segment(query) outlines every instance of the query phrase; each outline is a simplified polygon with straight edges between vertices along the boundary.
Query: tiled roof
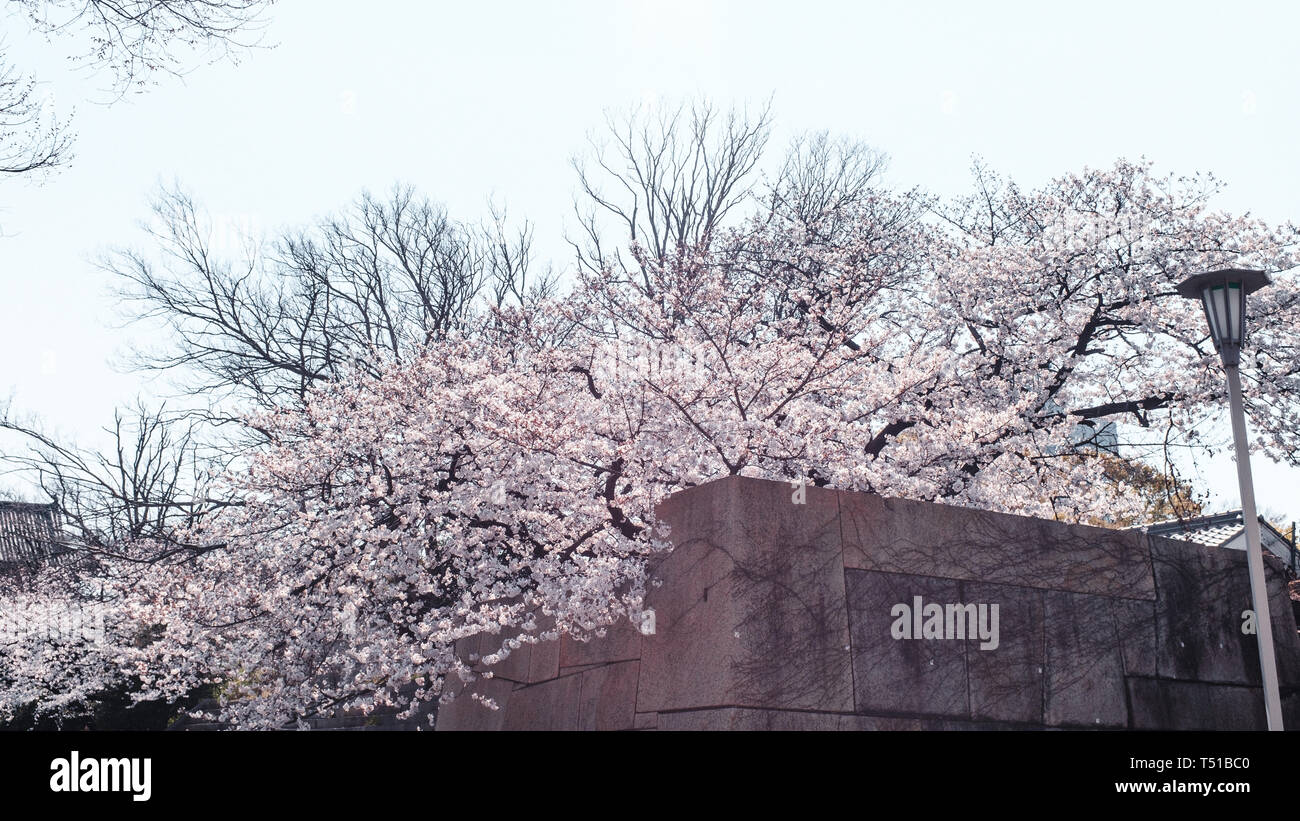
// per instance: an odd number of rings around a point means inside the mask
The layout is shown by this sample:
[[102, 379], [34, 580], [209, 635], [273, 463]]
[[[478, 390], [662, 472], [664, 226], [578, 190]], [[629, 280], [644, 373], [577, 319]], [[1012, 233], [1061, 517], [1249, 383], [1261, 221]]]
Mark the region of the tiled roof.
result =
[[[1240, 510], [1226, 513], [1176, 520], [1172, 520], [1144, 526], [1139, 528], [1152, 535], [1189, 541], [1208, 546], [1217, 547], [1225, 544], [1243, 532], [1245, 522]], [[1260, 516], [1261, 537], [1266, 544], [1271, 543], [1282, 549], [1289, 549], [1290, 541]]]
[[1194, 520], [1165, 522], [1150, 526], [1147, 530], [1148, 534], [1186, 540], [1209, 546], [1219, 546], [1232, 539], [1243, 530], [1242, 516], [1236, 513], [1229, 522], [1201, 522]]
[[60, 526], [57, 511], [53, 504], [42, 504], [11, 502], [0, 502], [0, 565], [22, 564], [27, 565], [56, 560], [68, 551]]

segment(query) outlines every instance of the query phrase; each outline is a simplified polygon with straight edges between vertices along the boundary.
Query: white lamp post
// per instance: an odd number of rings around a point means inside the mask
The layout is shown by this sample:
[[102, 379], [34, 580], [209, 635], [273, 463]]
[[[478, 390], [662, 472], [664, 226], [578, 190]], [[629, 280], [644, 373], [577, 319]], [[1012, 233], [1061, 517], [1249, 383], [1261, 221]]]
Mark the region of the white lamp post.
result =
[[1201, 300], [1209, 324], [1213, 342], [1221, 357], [1227, 377], [1243, 519], [1247, 542], [1247, 558], [1253, 607], [1255, 615], [1268, 730], [1283, 730], [1279, 689], [1259, 526], [1254, 496], [1239, 372], [1240, 351], [1245, 339], [1245, 303], [1247, 295], [1269, 284], [1271, 280], [1266, 272], [1246, 269], [1225, 269], [1192, 276], [1177, 287], [1178, 293], [1184, 297]]

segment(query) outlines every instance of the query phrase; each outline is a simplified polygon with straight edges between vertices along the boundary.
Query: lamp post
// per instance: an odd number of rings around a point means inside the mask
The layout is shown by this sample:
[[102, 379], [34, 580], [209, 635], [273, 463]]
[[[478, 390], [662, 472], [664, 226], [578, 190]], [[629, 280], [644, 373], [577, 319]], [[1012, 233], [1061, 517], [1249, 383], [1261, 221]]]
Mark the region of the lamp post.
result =
[[1220, 355], [1226, 372], [1243, 519], [1247, 542], [1247, 561], [1256, 626], [1268, 730], [1283, 730], [1281, 706], [1258, 519], [1254, 497], [1239, 371], [1240, 352], [1245, 338], [1245, 296], [1271, 283], [1269, 275], [1263, 271], [1244, 269], [1225, 269], [1192, 276], [1178, 286], [1177, 292], [1184, 297], [1201, 300], [1208, 321], [1213, 342]]

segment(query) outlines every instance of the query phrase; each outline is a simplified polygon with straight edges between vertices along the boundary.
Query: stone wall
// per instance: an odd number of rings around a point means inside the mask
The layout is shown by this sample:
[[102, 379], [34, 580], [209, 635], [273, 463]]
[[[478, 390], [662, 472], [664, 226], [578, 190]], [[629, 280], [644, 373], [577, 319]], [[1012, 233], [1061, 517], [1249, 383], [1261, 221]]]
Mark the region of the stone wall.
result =
[[[603, 639], [526, 644], [470, 688], [500, 705], [491, 711], [464, 694], [439, 710], [438, 729], [985, 729], [1006, 728], [1263, 729], [1264, 713], [1255, 636], [1241, 633], [1242, 611], [1251, 607], [1244, 553], [1112, 530], [809, 487], [804, 504], [794, 504], [789, 484], [733, 476], [674, 495], [659, 510], [675, 546], [651, 574], [663, 583], [647, 596], [657, 626], [652, 636], [622, 624]], [[925, 603], [998, 605], [998, 646], [977, 638], [894, 638], [896, 605], [914, 603], [917, 596]], [[1280, 566], [1265, 560], [1287, 727], [1300, 726], [1300, 643]], [[501, 637], [483, 636], [460, 649], [466, 656], [495, 651]]]

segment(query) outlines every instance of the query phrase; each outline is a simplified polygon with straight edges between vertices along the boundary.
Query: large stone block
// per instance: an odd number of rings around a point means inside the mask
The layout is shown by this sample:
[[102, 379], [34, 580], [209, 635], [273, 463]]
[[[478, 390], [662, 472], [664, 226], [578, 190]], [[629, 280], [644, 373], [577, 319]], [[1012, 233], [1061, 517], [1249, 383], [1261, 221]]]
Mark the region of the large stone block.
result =
[[880, 497], [874, 494], [841, 493], [845, 567], [932, 576], [1134, 598], [1155, 598], [1155, 589], [1144, 534], [1075, 525], [953, 506]]
[[1300, 686], [1300, 634], [1287, 588], [1289, 578], [1282, 569], [1282, 563], [1266, 555], [1265, 573], [1269, 591], [1269, 604], [1279, 679], [1282, 686]]
[[[457, 692], [454, 700], [440, 705], [437, 712], [436, 729], [440, 731], [449, 730], [499, 730], [503, 728], [506, 717], [511, 711], [510, 699], [515, 685], [510, 681], [492, 678], [476, 680], [468, 685], [454, 688]], [[494, 701], [498, 709], [491, 709], [473, 698], [475, 692]]]
[[579, 728], [581, 708], [581, 673], [563, 676], [542, 683], [517, 688], [510, 694], [509, 709], [502, 725], [503, 730], [539, 730], [552, 731], [575, 730]]
[[1030, 587], [962, 581], [956, 602], [986, 605], [991, 613], [993, 604], [998, 605], [998, 646], [994, 649], [981, 649], [981, 640], [969, 638], [964, 642], [968, 672], [970, 712], [971, 719], [1034, 724], [1042, 724], [1044, 707], [1045, 649], [1043, 591]]
[[1122, 654], [1125, 675], [1138, 675], [1154, 677], [1158, 674], [1157, 653], [1156, 601], [1141, 599], [1109, 598], [1111, 612]]
[[846, 570], [845, 574], [852, 645], [856, 712], [866, 714], [886, 713], [966, 718], [970, 716], [965, 642], [919, 638], [894, 639], [890, 630], [894, 622], [893, 608], [898, 604], [913, 605], [916, 595], [926, 602], [944, 603], [960, 601], [960, 584], [954, 580], [892, 573]]
[[1151, 549], [1159, 595], [1156, 608], [1158, 673], [1162, 678], [1256, 685], [1261, 683], [1257, 638], [1242, 632], [1242, 613], [1252, 606], [1244, 552], [1202, 546], [1194, 543], [1163, 539], [1152, 539]]
[[806, 504], [795, 504], [789, 484], [732, 477], [678, 494], [660, 510], [673, 535], [675, 549], [653, 574], [662, 585], [648, 594], [647, 605], [656, 611], [656, 635], [642, 637], [642, 681], [637, 710], [645, 712], [728, 705], [794, 709], [852, 710], [853, 695], [847, 615], [845, 611], [837, 493], [812, 487], [805, 489]]
[[629, 621], [621, 620], [606, 629], [606, 636], [594, 636], [587, 640], [581, 642], [567, 635], [560, 640], [559, 668], [566, 668], [638, 659], [640, 655], [642, 637], [638, 628]]
[[[1159, 648], [1157, 658], [1160, 674], [1166, 677], [1258, 685], [1261, 681], [1257, 635], [1242, 633], [1243, 611], [1254, 608], [1245, 551], [1208, 547], [1178, 540], [1152, 539], [1152, 553], [1161, 595], [1157, 609]], [[1265, 573], [1278, 674], [1282, 686], [1300, 686], [1300, 640], [1290, 610], [1285, 576], [1271, 557], [1265, 556]]]
[[1234, 685], [1179, 681], [1133, 677], [1128, 680], [1133, 729], [1200, 730], [1267, 730], [1262, 688]]
[[805, 504], [793, 504], [790, 485], [741, 479], [737, 482], [736, 535], [743, 552], [731, 571], [736, 632], [740, 632], [740, 651], [732, 662], [737, 705], [852, 712], [853, 694], [848, 619], [846, 609], [837, 494], [808, 487]]
[[[1097, 596], [1059, 591], [1044, 591], [1044, 619], [1046, 639], [1046, 683], [1045, 724], [1055, 726], [1124, 727], [1128, 721], [1124, 675], [1125, 666], [1119, 627], [1115, 622], [1114, 600]], [[1152, 603], [1140, 600], [1126, 600], [1140, 602], [1150, 610]]]
[[580, 697], [581, 703], [579, 714], [578, 728], [584, 730], [626, 730], [634, 728], [637, 691], [639, 672], [639, 661], [634, 660], [596, 666], [581, 673]]
[[730, 681], [727, 658], [736, 645], [725, 607], [733, 561], [728, 550], [733, 518], [732, 495], [727, 485], [716, 482], [673, 495], [658, 507], [658, 533], [672, 540], [674, 549], [657, 562], [650, 579], [646, 605], [655, 611], [656, 634], [642, 637], [641, 686], [636, 710], [651, 713], [667, 708], [725, 704]]
[[656, 612], [656, 633], [642, 638], [641, 683], [636, 710], [643, 712], [726, 704], [732, 691], [730, 660], [737, 651], [737, 641], [727, 601], [731, 593], [730, 572], [733, 560], [721, 549], [699, 541], [680, 548], [662, 565], [658, 574], [663, 586], [647, 595], [648, 603]]

